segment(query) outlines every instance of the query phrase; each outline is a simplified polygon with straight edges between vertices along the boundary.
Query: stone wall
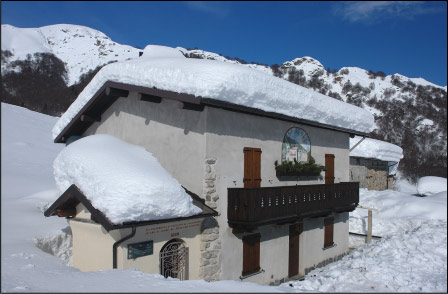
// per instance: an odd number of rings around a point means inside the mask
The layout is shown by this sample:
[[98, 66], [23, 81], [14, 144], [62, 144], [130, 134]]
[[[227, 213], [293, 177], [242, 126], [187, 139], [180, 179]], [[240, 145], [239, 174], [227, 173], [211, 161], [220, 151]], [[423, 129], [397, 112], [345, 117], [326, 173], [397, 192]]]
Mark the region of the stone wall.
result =
[[[219, 235], [219, 226], [214, 217], [209, 217], [203, 220], [201, 231], [201, 242], [200, 249], [201, 253], [200, 270], [200, 277], [207, 281], [218, 281], [221, 272], [219, 259], [221, 248], [221, 241]], [[215, 187], [216, 181], [216, 174], [215, 167], [216, 159], [212, 158], [207, 158], [205, 161], [205, 169], [204, 178], [203, 195], [207, 205], [214, 209], [217, 209], [217, 202], [219, 198]]]
[[387, 162], [382, 161], [373, 159], [358, 158], [354, 157], [350, 157], [350, 182], [360, 182], [360, 188], [366, 188], [370, 190], [380, 190], [393, 189], [393, 177], [388, 176], [388, 171]]

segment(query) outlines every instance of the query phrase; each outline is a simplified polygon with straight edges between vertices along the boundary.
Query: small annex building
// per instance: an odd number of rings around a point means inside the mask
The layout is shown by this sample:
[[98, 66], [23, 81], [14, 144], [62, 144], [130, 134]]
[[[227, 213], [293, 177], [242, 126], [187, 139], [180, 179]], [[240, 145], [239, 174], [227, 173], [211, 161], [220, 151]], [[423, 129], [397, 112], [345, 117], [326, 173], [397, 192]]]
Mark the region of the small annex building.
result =
[[[140, 234], [132, 235], [132, 228], [124, 224], [116, 229], [92, 211], [99, 208], [92, 202], [92, 209], [84, 198], [86, 191], [68, 180], [64, 194], [45, 214], [56, 215], [59, 210], [72, 212], [68, 216], [70, 223], [82, 227], [83, 218], [97, 224], [95, 235], [110, 234], [108, 246], [115, 244], [118, 251], [116, 268], [122, 269], [137, 267], [148, 272], [183, 278], [163, 272], [161, 245], [173, 242], [184, 242], [190, 253], [188, 261], [180, 264], [175, 257], [173, 267], [187, 266], [190, 279], [249, 281], [264, 284], [275, 284], [303, 276], [311, 270], [341, 257], [348, 252], [349, 212], [355, 209], [359, 201], [359, 183], [350, 181], [350, 136], [368, 136], [373, 127], [373, 116], [366, 110], [334, 99], [249, 67], [217, 61], [185, 58], [179, 49], [150, 45], [145, 48], [142, 56], [136, 59], [109, 64], [103, 67], [54, 126], [53, 135], [55, 143], [66, 143], [68, 148], [80, 141], [103, 134], [143, 148], [158, 160], [161, 167], [185, 189], [193, 202], [203, 212], [180, 220], [173, 217], [162, 220], [167, 224], [198, 222], [198, 226], [190, 230], [194, 240], [188, 243], [189, 231], [178, 235], [160, 234], [160, 242], [156, 242], [154, 235]], [[153, 260], [137, 256], [133, 264], [127, 258], [129, 244], [148, 244], [153, 241]], [[84, 229], [73, 230], [73, 244], [95, 247], [92, 237], [84, 238]], [[110, 269], [114, 265], [110, 262], [97, 267], [95, 259], [90, 259], [90, 269]], [[143, 265], [151, 261], [151, 270], [146, 270]], [[128, 185], [125, 179], [117, 179], [121, 185]], [[153, 221], [147, 225], [156, 227], [161, 225]], [[130, 237], [121, 243], [114, 243], [126, 236]], [[83, 204], [91, 215], [85, 216]], [[96, 194], [107, 193], [97, 189]]]
[[393, 190], [394, 186], [396, 173], [398, 168], [399, 162], [403, 157], [403, 149], [397, 145], [383, 141], [370, 138], [363, 138], [359, 136], [355, 136], [354, 138], [350, 138], [350, 182], [359, 182], [360, 188], [366, 188], [369, 190], [384, 190], [388, 189]]
[[[138, 268], [146, 272], [155, 273], [160, 271], [162, 275], [185, 279], [199, 277], [198, 264], [200, 253], [199, 247], [203, 218], [217, 215], [216, 211], [204, 204], [204, 200], [184, 188], [168, 174], [153, 156], [143, 148], [122, 141], [110, 135], [99, 134], [80, 139], [63, 149], [54, 161], [54, 172], [57, 185], [60, 190], [65, 192], [44, 212], [45, 216], [57, 215], [68, 218], [73, 237], [72, 251], [73, 257], [73, 266], [83, 271], [102, 270], [112, 268]], [[190, 267], [188, 261], [192, 262]]]

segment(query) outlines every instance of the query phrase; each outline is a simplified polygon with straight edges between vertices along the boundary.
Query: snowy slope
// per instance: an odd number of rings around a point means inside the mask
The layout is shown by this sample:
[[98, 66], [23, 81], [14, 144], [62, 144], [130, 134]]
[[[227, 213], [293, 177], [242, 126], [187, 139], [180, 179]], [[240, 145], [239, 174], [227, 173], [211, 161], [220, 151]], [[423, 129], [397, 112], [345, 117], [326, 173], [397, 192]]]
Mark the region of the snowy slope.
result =
[[[70, 233], [65, 219], [56, 217], [45, 218], [42, 213], [45, 206], [59, 196], [52, 172], [52, 163], [64, 145], [52, 143], [51, 130], [57, 118], [36, 113], [23, 108], [1, 103], [1, 140], [2, 144], [1, 179], [2, 253], [1, 292], [202, 292], [349, 292], [447, 292], [447, 250], [446, 195], [428, 202], [431, 196], [423, 198], [414, 196], [415, 187], [408, 192], [382, 191], [361, 192], [361, 204], [374, 206], [390, 215], [390, 211], [404, 211], [393, 218], [373, 216], [393, 224], [381, 229], [374, 220], [374, 233], [387, 232], [383, 239], [361, 247], [353, 251], [341, 260], [310, 272], [303, 281], [292, 281], [276, 287], [233, 281], [207, 282], [202, 280], [182, 281], [144, 273], [138, 270], [114, 270], [91, 272], [82, 272], [69, 266], [71, 257]], [[350, 231], [364, 232], [366, 215], [362, 212], [350, 217]], [[425, 211], [436, 206], [440, 208], [428, 218]], [[408, 208], [406, 204], [411, 198], [414, 204]], [[59, 257], [52, 256], [39, 248]]]
[[60, 59], [65, 63], [68, 74], [67, 85], [75, 84], [79, 79], [82, 74], [94, 69], [98, 66], [106, 64], [110, 62], [123, 60], [137, 58], [139, 50], [130, 46], [118, 44], [101, 32], [84, 26], [65, 24], [52, 25], [39, 28], [19, 28], [6, 24], [1, 26], [1, 44], [2, 50], [10, 50], [13, 54], [9, 61], [20, 59], [25, 59], [27, 54], [31, 54], [39, 52], [44, 53], [51, 53]]

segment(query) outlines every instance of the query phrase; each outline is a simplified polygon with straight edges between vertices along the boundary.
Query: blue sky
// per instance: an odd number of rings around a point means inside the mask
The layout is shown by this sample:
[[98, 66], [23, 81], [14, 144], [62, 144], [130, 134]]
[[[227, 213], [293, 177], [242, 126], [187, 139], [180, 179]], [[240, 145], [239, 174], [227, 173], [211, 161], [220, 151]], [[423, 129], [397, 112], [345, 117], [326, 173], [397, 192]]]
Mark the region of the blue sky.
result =
[[423, 77], [429, 81], [443, 86], [447, 85], [447, 2], [423, 2], [419, 1], [357, 2], [213, 2], [144, 2], [122, 1], [86, 2], [82, 1], [32, 2], [1, 1], [1, 22], [19, 27], [34, 27], [62, 23], [84, 25], [101, 31], [118, 43], [142, 47], [151, 44], [190, 48], [194, 47], [228, 56], [241, 58], [249, 62], [254, 61], [267, 64], [279, 64], [297, 57], [308, 56], [316, 58], [327, 68], [338, 69], [344, 66], [355, 66], [374, 71], [383, 71], [387, 74], [399, 73], [411, 77]]

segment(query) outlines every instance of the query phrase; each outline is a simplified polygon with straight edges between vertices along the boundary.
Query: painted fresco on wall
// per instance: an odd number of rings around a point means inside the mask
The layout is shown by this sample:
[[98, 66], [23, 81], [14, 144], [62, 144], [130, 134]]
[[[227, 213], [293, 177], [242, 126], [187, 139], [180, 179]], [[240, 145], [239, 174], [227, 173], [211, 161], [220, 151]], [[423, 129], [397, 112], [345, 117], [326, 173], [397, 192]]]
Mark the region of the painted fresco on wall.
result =
[[299, 162], [305, 162], [309, 160], [311, 146], [309, 138], [305, 131], [299, 128], [290, 128], [286, 133], [283, 140], [282, 149], [282, 161], [294, 161], [295, 158]]

